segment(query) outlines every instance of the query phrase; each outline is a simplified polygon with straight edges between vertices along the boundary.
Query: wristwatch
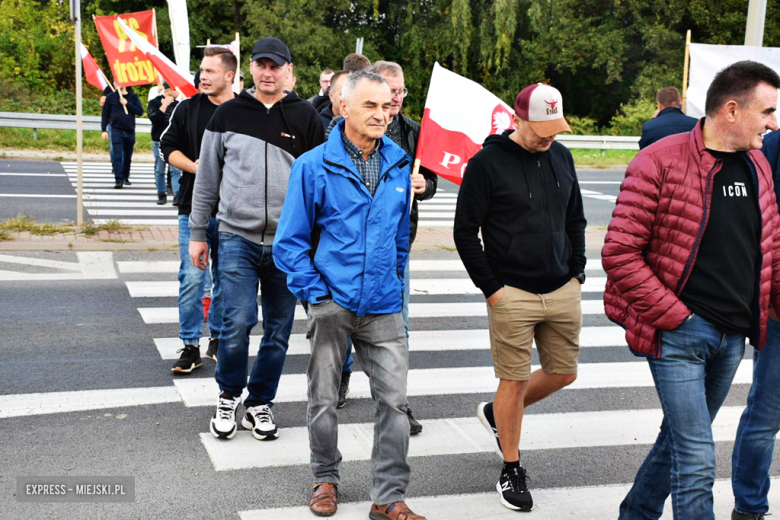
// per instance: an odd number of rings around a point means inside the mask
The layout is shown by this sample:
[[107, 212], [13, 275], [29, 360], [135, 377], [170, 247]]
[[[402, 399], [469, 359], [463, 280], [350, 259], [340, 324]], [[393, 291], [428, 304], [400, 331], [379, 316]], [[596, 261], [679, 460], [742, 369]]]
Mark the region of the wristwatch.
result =
[[573, 277], [578, 280], [578, 282], [582, 285], [584, 285], [586, 278], [586, 276], [584, 272], [580, 272], [576, 277]]

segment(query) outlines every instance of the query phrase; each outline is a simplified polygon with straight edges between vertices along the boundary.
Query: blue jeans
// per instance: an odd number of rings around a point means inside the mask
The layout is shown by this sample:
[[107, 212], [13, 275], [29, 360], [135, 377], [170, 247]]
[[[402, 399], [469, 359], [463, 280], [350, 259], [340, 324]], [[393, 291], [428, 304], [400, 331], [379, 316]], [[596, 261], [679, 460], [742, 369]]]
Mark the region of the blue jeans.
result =
[[[290, 335], [293, 326], [296, 298], [288, 289], [286, 275], [276, 267], [272, 255], [272, 247], [255, 244], [238, 235], [222, 232], [219, 239], [220, 281], [222, 288], [224, 310], [222, 334], [215, 377], [221, 391], [239, 397], [246, 386], [250, 394], [244, 402], [245, 407], [265, 404], [272, 406], [284, 364]], [[258, 322], [257, 301], [258, 283], [261, 289], [262, 324], [263, 332], [258, 353], [247, 384], [249, 336], [253, 328]]]
[[153, 154], [155, 158], [155, 179], [156, 189], [158, 193], [167, 193], [166, 170], [166, 166], [170, 168], [171, 176], [171, 186], [174, 194], [178, 193], [181, 171], [165, 162], [160, 155], [160, 141], [153, 141], [152, 144], [153, 150]]
[[[178, 301], [179, 311], [180, 337], [185, 345], [198, 345], [202, 336], [201, 331], [204, 322], [203, 317], [203, 297], [208, 273], [199, 269], [192, 264], [189, 254], [190, 229], [188, 215], [179, 215], [179, 243], [181, 260], [178, 278], [180, 284]], [[209, 321], [210, 337], [217, 339], [221, 337], [223, 308], [221, 288], [219, 281], [219, 268], [218, 253], [219, 249], [218, 234], [218, 221], [211, 217], [207, 231], [207, 240], [210, 248], [212, 276], [214, 283], [214, 288], [212, 302], [209, 312]]]
[[129, 180], [130, 174], [130, 169], [135, 141], [135, 132], [128, 132], [116, 129], [112, 129], [110, 137], [112, 143], [111, 158], [113, 172], [117, 183]]
[[732, 464], [732, 485], [735, 498], [735, 509], [742, 513], [765, 513], [770, 509], [767, 497], [770, 485], [769, 471], [772, 461], [776, 435], [780, 429], [780, 393], [777, 388], [780, 383], [780, 323], [769, 318], [768, 323], [766, 346], [760, 351], [754, 351], [753, 383], [749, 392], [747, 406], [741, 418], [733, 451]]
[[694, 316], [676, 329], [661, 334], [661, 358], [648, 360], [664, 415], [660, 432], [654, 445], [640, 468], [630, 491], [620, 506], [620, 520], [657, 519], [661, 516], [665, 499], [671, 493], [674, 520], [714, 520], [712, 490], [715, 474], [715, 446], [712, 436], [711, 424], [728, 393], [736, 371], [744, 355], [745, 335], [723, 334], [702, 317]]
[[112, 136], [112, 132], [111, 125], [109, 124], [106, 129], [109, 139], [108, 138], [109, 148], [109, 154], [110, 158], [113, 158], [113, 149]]

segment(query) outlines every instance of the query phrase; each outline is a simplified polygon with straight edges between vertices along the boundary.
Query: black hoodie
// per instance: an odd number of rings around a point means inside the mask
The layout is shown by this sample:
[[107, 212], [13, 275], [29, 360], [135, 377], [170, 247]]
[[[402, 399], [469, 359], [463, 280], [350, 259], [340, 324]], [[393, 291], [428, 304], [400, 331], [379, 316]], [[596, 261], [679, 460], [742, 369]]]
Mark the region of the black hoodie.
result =
[[[454, 225], [454, 239], [459, 254], [472, 280], [488, 297], [506, 285], [539, 294], [553, 292], [585, 269], [585, 220], [581, 195], [571, 154], [565, 146], [555, 141], [547, 152], [530, 153], [509, 138], [511, 130], [501, 135], [494, 135], [487, 138], [482, 149], [468, 163], [459, 192]], [[484, 251], [478, 235], [481, 229]]]

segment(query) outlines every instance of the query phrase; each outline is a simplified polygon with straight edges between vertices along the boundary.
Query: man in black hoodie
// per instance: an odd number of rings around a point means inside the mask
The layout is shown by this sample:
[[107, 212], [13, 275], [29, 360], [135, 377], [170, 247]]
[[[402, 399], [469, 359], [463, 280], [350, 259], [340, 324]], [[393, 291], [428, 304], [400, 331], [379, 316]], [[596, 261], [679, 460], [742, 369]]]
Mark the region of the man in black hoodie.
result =
[[[113, 172], [115, 176], [115, 188], [120, 189], [125, 185], [129, 185], [130, 168], [135, 141], [135, 135], [136, 117], [143, 115], [143, 108], [138, 97], [131, 88], [117, 85], [117, 91], [108, 94], [102, 109], [101, 127], [103, 140], [111, 140], [111, 159]], [[108, 126], [111, 125], [111, 135], [109, 139]]]
[[[167, 201], [166, 180], [166, 164], [160, 152], [160, 137], [169, 124], [170, 118], [178, 103], [176, 99], [178, 95], [176, 91], [165, 84], [159, 90], [160, 94], [148, 102], [147, 113], [152, 126], [151, 133], [153, 154], [155, 158], [155, 179], [158, 196], [158, 205], [165, 205]], [[179, 181], [181, 173], [177, 168], [171, 166], [172, 172], [174, 192], [178, 192]]]
[[[216, 438], [231, 439], [237, 431], [236, 414], [244, 387], [250, 392], [244, 403], [245, 413], [241, 422], [260, 441], [279, 437], [271, 409], [285, 360], [297, 300], [288, 289], [286, 275], [276, 267], [272, 255], [272, 244], [286, 194], [291, 165], [295, 159], [324, 141], [322, 123], [316, 110], [293, 92], [284, 92], [285, 81], [292, 73], [290, 50], [282, 41], [268, 36], [254, 46], [250, 68], [255, 86], [220, 106], [209, 123], [203, 137], [190, 217], [191, 234], [189, 252], [193, 265], [205, 269], [208, 252], [206, 237], [211, 212], [218, 207], [220, 276], [224, 308], [221, 343], [215, 377], [219, 387], [218, 405], [210, 423], [210, 431]], [[249, 336], [258, 319], [257, 297], [259, 284], [261, 288], [263, 334], [258, 353], [247, 384]]]
[[[178, 194], [179, 247], [181, 260], [179, 274], [179, 337], [184, 342], [180, 357], [171, 370], [175, 375], [185, 375], [202, 366], [200, 351], [201, 330], [204, 322], [204, 298], [208, 275], [192, 263], [189, 254], [190, 228], [189, 223], [195, 179], [200, 170], [198, 164], [202, 141], [207, 125], [220, 105], [235, 97], [231, 88], [237, 65], [236, 57], [228, 48], [216, 47], [206, 47], [195, 83], [201, 92], [177, 105], [170, 117], [170, 123], [160, 138], [161, 152], [166, 162], [182, 171]], [[211, 277], [213, 285], [213, 297], [208, 308], [208, 317], [210, 336], [206, 356], [216, 362], [222, 327], [222, 295], [219, 273], [217, 223], [215, 210], [210, 216], [205, 236], [211, 244]]]
[[[562, 100], [559, 90], [540, 83], [524, 88], [515, 99], [514, 131], [488, 137], [482, 150], [469, 161], [458, 196], [454, 227], [455, 244], [472, 281], [481, 289], [487, 300], [492, 357], [496, 376], [500, 380], [494, 403], [480, 403], [477, 412], [504, 464], [497, 487], [502, 504], [510, 509], [528, 511], [533, 504], [527, 485], [526, 470], [520, 465], [518, 448], [524, 408], [571, 384], [576, 379], [581, 323], [580, 286], [585, 280], [585, 220], [581, 195], [571, 153], [554, 139], [558, 133], [571, 130], [563, 117]], [[532, 345], [535, 339], [542, 368], [531, 375]], [[481, 230], [484, 250], [478, 235]]]

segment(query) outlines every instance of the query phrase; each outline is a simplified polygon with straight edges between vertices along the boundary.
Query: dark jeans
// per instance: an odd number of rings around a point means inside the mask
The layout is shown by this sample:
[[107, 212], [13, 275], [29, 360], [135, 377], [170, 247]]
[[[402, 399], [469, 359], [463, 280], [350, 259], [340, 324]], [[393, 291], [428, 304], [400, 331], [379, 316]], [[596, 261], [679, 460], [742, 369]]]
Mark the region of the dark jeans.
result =
[[723, 334], [702, 317], [694, 316], [672, 331], [663, 331], [661, 338], [662, 355], [660, 359], [650, 359], [649, 363], [664, 415], [661, 430], [654, 445], [637, 473], [633, 486], [620, 506], [620, 520], [655, 520], [661, 517], [665, 500], [671, 492], [674, 520], [714, 520], [712, 488], [715, 475], [715, 445], [713, 440], [711, 424], [728, 393], [735, 374], [744, 354], [745, 336]]
[[768, 495], [770, 484], [769, 472], [772, 462], [775, 439], [780, 427], [780, 393], [778, 389], [780, 382], [780, 323], [769, 318], [767, 332], [767, 341], [763, 350], [754, 352], [753, 382], [749, 392], [747, 406], [741, 418], [734, 447], [732, 461], [732, 485], [735, 498], [735, 509], [742, 513], [765, 513], [769, 510]]
[[113, 127], [110, 136], [112, 147], [112, 152], [111, 159], [113, 171], [117, 183], [123, 182], [129, 180], [131, 163], [135, 141], [135, 133], [122, 131]]
[[[239, 397], [247, 386], [250, 394], [244, 402], [245, 407], [266, 404], [272, 406], [284, 364], [294, 317], [296, 298], [288, 289], [286, 275], [276, 267], [272, 255], [272, 247], [255, 244], [238, 235], [222, 232], [219, 238], [219, 276], [223, 305], [223, 320], [215, 378], [221, 391]], [[247, 384], [249, 337], [253, 328], [258, 322], [257, 294], [259, 285], [261, 289], [262, 324], [263, 332], [258, 353]]]

